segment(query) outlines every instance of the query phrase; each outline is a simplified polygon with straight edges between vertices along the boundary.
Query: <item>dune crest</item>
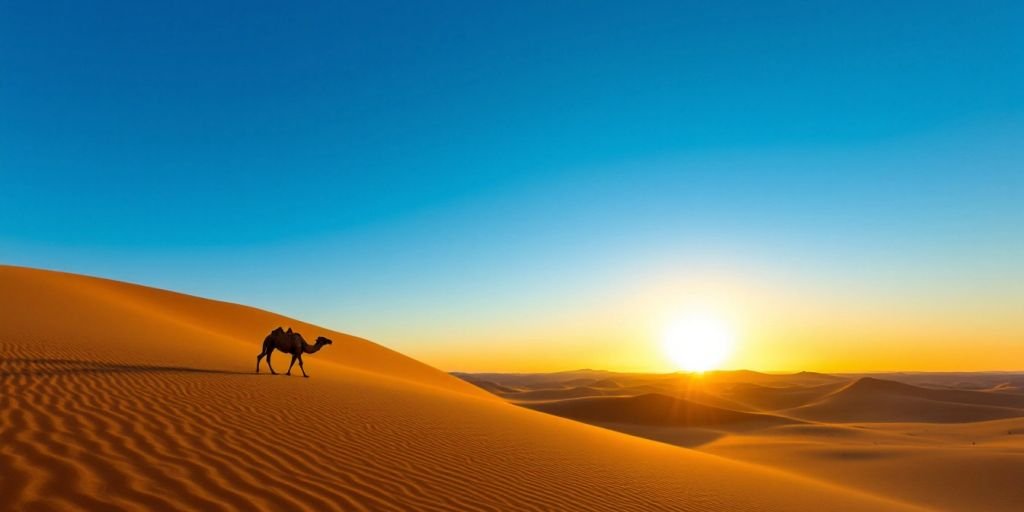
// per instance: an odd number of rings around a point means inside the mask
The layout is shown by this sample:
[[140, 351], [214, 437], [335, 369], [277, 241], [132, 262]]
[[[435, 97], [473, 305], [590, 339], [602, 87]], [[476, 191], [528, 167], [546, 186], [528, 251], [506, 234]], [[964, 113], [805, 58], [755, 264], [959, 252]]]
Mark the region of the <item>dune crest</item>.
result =
[[[4, 332], [28, 344], [59, 341], [62, 347], [84, 350], [108, 358], [126, 356], [135, 361], [147, 361], [153, 364], [213, 367], [242, 372], [252, 371], [264, 337], [274, 328], [281, 326], [299, 331], [309, 339], [324, 335], [336, 341], [334, 346], [310, 358], [311, 372], [326, 361], [381, 375], [491, 399], [489, 394], [451, 378], [443, 372], [367, 340], [247, 306], [211, 300], [148, 287], [88, 276], [18, 267], [0, 266], [4, 289], [0, 302], [4, 312]], [[288, 363], [283, 354], [278, 353], [276, 361]], [[243, 358], [240, 354], [252, 352], [251, 357]]]
[[930, 389], [899, 382], [869, 377], [863, 377], [817, 401], [785, 411], [790, 415], [805, 419], [834, 422], [919, 422], [952, 423], [975, 422], [1024, 416], [1024, 397], [1018, 395], [954, 389]]

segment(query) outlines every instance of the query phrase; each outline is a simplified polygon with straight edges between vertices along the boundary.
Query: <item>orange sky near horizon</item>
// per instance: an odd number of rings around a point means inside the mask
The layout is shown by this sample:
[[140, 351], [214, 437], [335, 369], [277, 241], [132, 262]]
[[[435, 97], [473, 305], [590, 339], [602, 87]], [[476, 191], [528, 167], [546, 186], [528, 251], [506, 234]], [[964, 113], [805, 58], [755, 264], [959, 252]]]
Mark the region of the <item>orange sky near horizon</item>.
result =
[[666, 354], [662, 341], [667, 324], [693, 306], [717, 311], [737, 333], [734, 348], [718, 369], [746, 369], [769, 372], [974, 371], [1024, 371], [1024, 305], [1009, 297], [998, 304], [958, 302], [955, 297], [936, 295], [928, 303], [909, 301], [897, 294], [869, 302], [835, 294], [816, 294], [808, 289], [779, 292], [783, 287], [760, 287], [718, 280], [711, 282], [677, 282], [588, 303], [582, 309], [521, 321], [528, 327], [516, 330], [510, 322], [508, 331], [495, 336], [495, 325], [470, 321], [453, 329], [455, 336], [425, 340], [421, 331], [415, 344], [393, 343], [394, 348], [448, 371], [548, 372], [584, 368], [645, 372], [671, 372], [681, 370]]

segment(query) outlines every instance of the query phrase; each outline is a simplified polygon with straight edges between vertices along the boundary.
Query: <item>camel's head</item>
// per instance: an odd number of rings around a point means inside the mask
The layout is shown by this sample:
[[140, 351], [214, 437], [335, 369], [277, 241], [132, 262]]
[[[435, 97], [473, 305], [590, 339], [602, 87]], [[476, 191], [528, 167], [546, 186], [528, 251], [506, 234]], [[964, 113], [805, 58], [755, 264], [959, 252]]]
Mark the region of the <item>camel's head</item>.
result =
[[321, 345], [324, 346], [333, 344], [332, 340], [322, 336], [319, 336], [316, 341], [316, 345]]

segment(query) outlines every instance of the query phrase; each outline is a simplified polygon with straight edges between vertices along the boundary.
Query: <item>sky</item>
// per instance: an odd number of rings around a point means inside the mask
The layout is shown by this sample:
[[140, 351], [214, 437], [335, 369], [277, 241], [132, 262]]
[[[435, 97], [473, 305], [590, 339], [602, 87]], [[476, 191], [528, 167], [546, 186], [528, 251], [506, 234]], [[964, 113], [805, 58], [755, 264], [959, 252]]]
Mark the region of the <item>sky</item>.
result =
[[52, 2], [9, 2], [0, 10], [0, 262], [96, 275], [260, 307], [368, 338], [448, 371], [546, 371], [588, 367], [635, 371], [674, 371], [661, 344], [666, 325], [693, 308], [715, 311], [735, 330], [735, 348], [721, 367], [769, 371], [1024, 370], [1024, 30], [1024, 4], [1017, 2], [435, 2]]

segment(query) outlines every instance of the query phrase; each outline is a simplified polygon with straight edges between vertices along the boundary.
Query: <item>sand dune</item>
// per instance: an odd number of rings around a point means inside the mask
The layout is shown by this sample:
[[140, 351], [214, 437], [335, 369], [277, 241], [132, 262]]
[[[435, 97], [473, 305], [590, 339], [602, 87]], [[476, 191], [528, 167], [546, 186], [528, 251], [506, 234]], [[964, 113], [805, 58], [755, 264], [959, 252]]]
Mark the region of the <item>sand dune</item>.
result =
[[[1018, 512], [1024, 495], [1024, 412], [1014, 384], [1015, 374], [890, 374], [922, 385], [918, 386], [874, 377], [831, 377], [813, 373], [770, 375], [753, 372], [720, 372], [700, 378], [670, 375], [609, 374], [598, 390], [607, 396], [537, 403], [515, 400], [517, 404], [637, 436], [837, 482], [870, 492], [941, 510]], [[566, 387], [564, 374], [540, 376], [515, 375], [516, 382], [563, 395], [577, 388]], [[670, 397], [699, 396], [708, 401], [716, 395], [723, 397], [717, 404], [740, 403], [748, 406], [746, 411], [727, 406], [712, 408], [711, 420], [691, 411], [710, 411], [693, 402], [677, 402]], [[640, 389], [683, 391], [669, 396], [640, 398], [635, 392]], [[759, 417], [778, 418], [779, 423], [748, 421], [750, 410], [773, 411]], [[806, 421], [785, 420], [789, 415], [803, 417]], [[501, 395], [514, 399], [519, 393], [515, 391]], [[490, 375], [498, 382], [505, 382], [500, 374]], [[971, 390], [978, 386], [992, 386], [986, 390]]]
[[[246, 306], [208, 300], [162, 290], [102, 279], [71, 274], [2, 266], [4, 338], [38, 345], [57, 344], [61, 349], [86, 351], [101, 356], [114, 356], [140, 363], [221, 366], [246, 371], [254, 368], [261, 341], [270, 329], [280, 325], [291, 326], [311, 341], [321, 334], [333, 338], [337, 345], [314, 356], [317, 361], [330, 361], [380, 375], [486, 398], [490, 395], [415, 360], [363, 339], [329, 330]], [[285, 357], [277, 354], [279, 368], [287, 368]], [[252, 361], [240, 360], [239, 354], [250, 352]], [[313, 363], [310, 370], [315, 373], [317, 364]]]
[[490, 381], [482, 380], [467, 381], [495, 395], [513, 394], [521, 391], [521, 390], [498, 384]]
[[518, 402], [546, 401], [559, 400], [588, 397], [598, 397], [614, 394], [614, 392], [604, 389], [600, 389], [588, 386], [551, 389], [532, 389], [524, 391], [500, 391], [496, 394], [510, 400]]
[[778, 387], [803, 386], [815, 386], [840, 382], [849, 380], [843, 377], [815, 372], [805, 371], [789, 374], [770, 374], [746, 370], [720, 371], [706, 373], [702, 378], [705, 382], [717, 384], [732, 383], [745, 383]]
[[[831, 510], [910, 510], [908, 505], [811, 479], [648, 441], [517, 407], [449, 375], [370, 342], [255, 309], [106, 280], [12, 267], [0, 267], [0, 494], [10, 510], [127, 509], [284, 510], [812, 510], [827, 502]], [[311, 379], [251, 374], [263, 335], [277, 325], [292, 326], [311, 339], [320, 334], [333, 338], [336, 344], [306, 359]], [[284, 370], [286, 361], [278, 354], [277, 369]]]
[[749, 412], [760, 412], [748, 405], [734, 400], [730, 397], [725, 397], [713, 388], [691, 383], [680, 387], [651, 384], [623, 387], [618, 395], [623, 396], [636, 396], [644, 394], [659, 394], [682, 399], [699, 404], [736, 411]]
[[776, 427], [747, 435], [721, 436], [701, 445], [700, 449], [707, 452], [843, 482], [848, 485], [941, 510], [1017, 512], [1024, 499], [1024, 418], [988, 422], [956, 424], [908, 423], [866, 424], [855, 427], [834, 425], [795, 425]]
[[759, 410], [772, 411], [797, 407], [819, 399], [840, 389], [847, 385], [844, 381], [812, 386], [797, 385], [785, 387], [771, 387], [749, 383], [738, 383], [722, 391], [723, 396], [735, 401], [745, 404]]
[[635, 374], [604, 372], [596, 374], [591, 369], [547, 374], [480, 374], [452, 373], [460, 378], [507, 400], [517, 403], [523, 403], [591, 397], [630, 397], [651, 394], [658, 394], [682, 399], [704, 405], [740, 411], [753, 411], [753, 407], [725, 397], [718, 393], [709, 391], [721, 386], [732, 386], [732, 383], [712, 383], [683, 374]]
[[594, 423], [603, 423], [616, 422], [646, 425], [677, 426], [716, 426], [746, 424], [753, 424], [763, 426], [796, 423], [794, 420], [771, 415], [749, 413], [709, 406], [678, 398], [657, 394], [648, 394], [631, 397], [595, 397], [562, 400], [525, 405], [532, 409], [563, 417]]
[[902, 383], [874, 378], [865, 377], [860, 379], [839, 391], [844, 394], [856, 394], [870, 396], [878, 394], [909, 396], [937, 401], [978, 405], [985, 405], [1020, 408], [1024, 407], [1024, 398], [1015, 396], [1009, 396], [974, 390], [952, 389], [929, 389]]
[[1013, 394], [1024, 394], [1024, 386], [1019, 385], [1015, 383], [1009, 382], [1005, 382], [996, 385], [988, 389], [988, 391], [995, 392]]
[[610, 376], [617, 375], [611, 372], [600, 370], [581, 369], [561, 372], [543, 373], [476, 373], [452, 372], [455, 376], [472, 381], [488, 381], [515, 388], [526, 389], [548, 389], [556, 386], [565, 388], [591, 384], [606, 379]]
[[1022, 396], [978, 391], [928, 389], [897, 382], [865, 377], [815, 402], [785, 411], [792, 416], [819, 421], [840, 422], [927, 422], [954, 423], [971, 422], [1024, 416]]
[[1016, 372], [890, 372], [888, 373], [853, 374], [843, 374], [842, 376], [852, 381], [862, 377], [866, 377], [899, 382], [925, 388], [986, 390], [1001, 385], [1024, 387], [1024, 374]]

